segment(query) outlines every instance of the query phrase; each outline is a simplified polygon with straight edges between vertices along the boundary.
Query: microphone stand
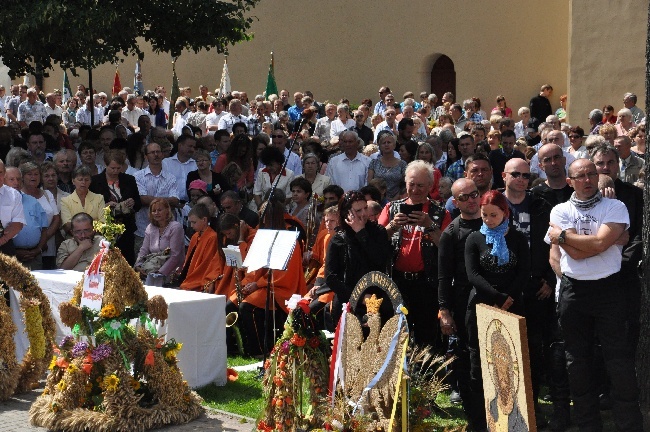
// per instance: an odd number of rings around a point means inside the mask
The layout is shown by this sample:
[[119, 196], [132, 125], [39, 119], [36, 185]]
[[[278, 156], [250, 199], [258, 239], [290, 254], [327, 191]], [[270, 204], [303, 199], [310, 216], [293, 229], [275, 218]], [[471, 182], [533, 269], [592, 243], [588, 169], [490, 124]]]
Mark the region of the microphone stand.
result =
[[[267, 277], [267, 289], [265, 307], [264, 330], [263, 357], [263, 366], [268, 358], [269, 349], [268, 342], [268, 333], [269, 317], [271, 298], [272, 274], [272, 269], [269, 269]], [[275, 181], [273, 183], [266, 201], [266, 205], [260, 217], [260, 221], [264, 221], [267, 212], [272, 205], [272, 198], [273, 198], [282, 173], [286, 168], [289, 159], [288, 155], [285, 159], [280, 171], [276, 177]], [[295, 135], [289, 142], [289, 149], [291, 149], [295, 140]], [[300, 121], [299, 131], [301, 129], [305, 119], [303, 117]], [[261, 373], [262, 377], [264, 373], [264, 368], [262, 366]], [[275, 332], [275, 325], [274, 327], [274, 334]], [[271, 227], [272, 229], [277, 227]]]

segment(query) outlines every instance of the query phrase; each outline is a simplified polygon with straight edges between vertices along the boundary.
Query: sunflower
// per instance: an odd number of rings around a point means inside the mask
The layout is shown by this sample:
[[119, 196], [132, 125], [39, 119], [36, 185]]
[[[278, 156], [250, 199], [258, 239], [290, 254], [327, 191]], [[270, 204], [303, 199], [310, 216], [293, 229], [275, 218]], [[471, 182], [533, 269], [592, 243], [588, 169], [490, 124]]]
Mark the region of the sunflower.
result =
[[119, 385], [120, 379], [114, 374], [112, 374], [104, 378], [103, 383], [103, 388], [107, 391], [113, 391], [117, 390], [117, 386]]

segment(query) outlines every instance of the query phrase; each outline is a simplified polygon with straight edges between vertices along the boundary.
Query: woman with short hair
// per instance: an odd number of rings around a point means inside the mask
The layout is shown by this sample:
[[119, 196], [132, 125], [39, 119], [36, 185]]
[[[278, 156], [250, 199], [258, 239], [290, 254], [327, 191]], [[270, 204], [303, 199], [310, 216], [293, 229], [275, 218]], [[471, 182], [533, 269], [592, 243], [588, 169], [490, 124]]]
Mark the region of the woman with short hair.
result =
[[64, 230], [71, 236], [71, 221], [72, 217], [79, 213], [84, 212], [91, 216], [94, 221], [105, 222], [104, 208], [106, 204], [103, 196], [89, 190], [91, 183], [92, 177], [90, 172], [86, 166], [78, 166], [73, 172], [72, 180], [75, 190], [68, 196], [61, 200], [61, 217]]
[[618, 120], [615, 126], [617, 131], [618, 136], [627, 135], [630, 130], [636, 126], [633, 119], [633, 115], [631, 111], [627, 108], [622, 108], [624, 109], [619, 110], [617, 116]]
[[387, 185], [387, 198], [390, 200], [395, 199], [399, 194], [400, 190], [400, 186], [404, 179], [407, 162], [396, 157], [394, 153], [396, 143], [396, 139], [393, 133], [381, 131], [378, 136], [379, 157], [371, 160], [368, 168], [367, 179], [368, 182], [375, 178], [381, 178], [385, 180]]

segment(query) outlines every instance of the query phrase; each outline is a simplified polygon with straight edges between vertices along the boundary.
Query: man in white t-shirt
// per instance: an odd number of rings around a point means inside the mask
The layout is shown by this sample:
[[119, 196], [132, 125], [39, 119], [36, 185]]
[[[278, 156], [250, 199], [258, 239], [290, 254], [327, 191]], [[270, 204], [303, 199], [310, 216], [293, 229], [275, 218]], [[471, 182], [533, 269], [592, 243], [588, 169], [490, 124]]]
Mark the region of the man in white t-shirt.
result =
[[625, 232], [628, 228], [630, 219], [625, 205], [617, 200], [603, 197], [598, 189], [598, 173], [593, 162], [586, 159], [577, 159], [569, 168], [567, 181], [575, 190], [569, 201], [555, 206], [551, 212], [549, 230], [546, 241], [551, 244], [550, 261], [554, 271], [561, 279], [558, 303], [559, 321], [564, 339], [571, 394], [574, 404], [574, 420], [581, 430], [603, 430], [599, 407], [599, 396], [595, 382], [593, 366], [594, 360], [593, 349], [597, 337], [602, 348], [602, 353], [612, 387], [611, 396], [614, 405], [613, 414], [618, 430], [642, 432], [643, 423], [638, 401], [638, 391], [634, 360], [630, 352], [626, 336], [626, 303], [620, 283], [621, 255], [623, 245], [627, 243]]

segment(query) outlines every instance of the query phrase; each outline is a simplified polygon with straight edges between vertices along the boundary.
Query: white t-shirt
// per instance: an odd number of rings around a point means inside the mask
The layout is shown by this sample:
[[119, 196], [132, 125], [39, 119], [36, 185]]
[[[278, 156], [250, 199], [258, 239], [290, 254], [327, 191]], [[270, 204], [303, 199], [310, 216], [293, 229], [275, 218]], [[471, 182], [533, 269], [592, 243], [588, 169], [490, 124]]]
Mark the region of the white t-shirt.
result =
[[[552, 209], [549, 221], [563, 229], [575, 229], [579, 235], [596, 235], [602, 224], [609, 223], [620, 223], [625, 224], [625, 229], [629, 228], [629, 214], [625, 205], [616, 199], [602, 198], [601, 202], [589, 210], [578, 210], [570, 201], [559, 204]], [[602, 253], [586, 259], [576, 260], [572, 258], [560, 247], [561, 253], [560, 265], [562, 273], [577, 280], [597, 280], [605, 278], [620, 271], [621, 266], [623, 245], [612, 245]], [[545, 241], [550, 244], [550, 240], [547, 234]]]

